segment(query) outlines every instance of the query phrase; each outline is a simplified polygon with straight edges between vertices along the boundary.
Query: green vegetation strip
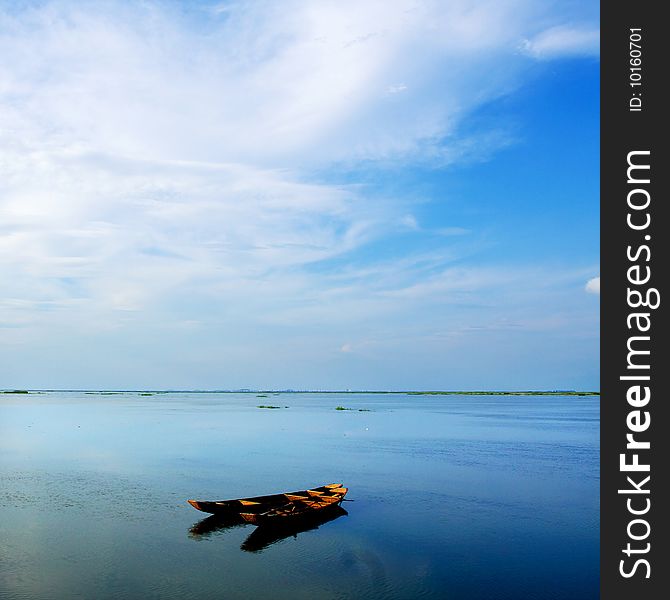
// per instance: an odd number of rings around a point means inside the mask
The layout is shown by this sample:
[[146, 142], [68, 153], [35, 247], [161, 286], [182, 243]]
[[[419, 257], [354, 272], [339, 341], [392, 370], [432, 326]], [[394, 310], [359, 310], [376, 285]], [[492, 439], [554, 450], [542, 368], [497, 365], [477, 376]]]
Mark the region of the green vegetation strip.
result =
[[596, 392], [590, 391], [586, 392], [569, 390], [571, 391], [421, 391], [407, 392], [408, 395], [463, 395], [506, 396], [599, 396], [601, 392]]

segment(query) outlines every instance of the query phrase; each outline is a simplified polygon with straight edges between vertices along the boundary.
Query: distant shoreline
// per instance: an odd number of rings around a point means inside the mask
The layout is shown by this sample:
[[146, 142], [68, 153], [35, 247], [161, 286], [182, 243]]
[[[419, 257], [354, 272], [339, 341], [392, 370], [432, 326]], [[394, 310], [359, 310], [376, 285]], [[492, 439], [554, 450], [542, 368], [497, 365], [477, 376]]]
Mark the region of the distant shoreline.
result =
[[147, 395], [160, 394], [188, 393], [211, 394], [304, 394], [401, 394], [421, 396], [428, 395], [465, 395], [488, 396], [600, 396], [600, 391], [577, 391], [573, 390], [535, 391], [421, 391], [412, 390], [397, 391], [364, 390], [253, 390], [249, 389], [229, 390], [103, 390], [78, 389], [15, 389], [11, 390], [0, 390], [0, 394], [7, 394], [11, 395], [62, 392], [68, 392], [85, 393], [94, 395], [134, 393]]

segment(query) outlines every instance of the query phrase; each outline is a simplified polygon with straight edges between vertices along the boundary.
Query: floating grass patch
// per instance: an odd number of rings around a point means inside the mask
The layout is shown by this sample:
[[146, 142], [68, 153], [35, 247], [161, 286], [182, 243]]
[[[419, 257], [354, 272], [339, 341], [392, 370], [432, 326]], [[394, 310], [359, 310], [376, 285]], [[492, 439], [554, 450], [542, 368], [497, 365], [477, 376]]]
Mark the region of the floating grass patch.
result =
[[[258, 405], [257, 408], [266, 409], [280, 409], [283, 407], [271, 405]], [[284, 408], [289, 408], [287, 407], [286, 407]]]
[[149, 393], [145, 392], [146, 393], [141, 393], [138, 395], [143, 396], [151, 396], [155, 395], [153, 393]]
[[256, 397], [260, 398], [264, 398], [268, 397], [267, 394], [257, 394]]
[[367, 412], [371, 412], [371, 410], [369, 409], [358, 409], [341, 406], [337, 406], [334, 410], [343, 411], [350, 411]]

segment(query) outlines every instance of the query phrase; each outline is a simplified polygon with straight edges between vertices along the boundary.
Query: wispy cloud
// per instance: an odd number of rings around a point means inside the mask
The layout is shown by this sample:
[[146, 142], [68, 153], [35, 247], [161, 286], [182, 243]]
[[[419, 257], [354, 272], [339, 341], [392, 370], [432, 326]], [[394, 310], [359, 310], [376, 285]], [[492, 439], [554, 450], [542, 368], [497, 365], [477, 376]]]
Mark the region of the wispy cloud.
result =
[[395, 85], [390, 85], [387, 89], [387, 93], [391, 94], [395, 94], [403, 92], [407, 90], [407, 86], [404, 84], [393, 84]]
[[[377, 259], [346, 262], [369, 245], [399, 234], [416, 236], [433, 230], [419, 225], [412, 199], [389, 195], [362, 184], [327, 181], [319, 176], [332, 165], [440, 165], [473, 159], [482, 160], [514, 140], [503, 130], [461, 134], [464, 119], [480, 106], [515, 89], [532, 60], [517, 51], [521, 39], [529, 39], [526, 49], [531, 56], [546, 58], [589, 47], [591, 35], [554, 27], [537, 36], [538, 24], [555, 20], [533, 1], [362, 2], [238, 2], [195, 5], [166, 2], [85, 2], [57, 1], [0, 7], [0, 305], [4, 311], [1, 326], [13, 330], [3, 341], [29, 345], [46, 336], [94, 334], [121, 328], [139, 337], [161, 328], [192, 332], [214, 326], [238, 333], [262, 323], [286, 324], [285, 317], [326, 322], [340, 311], [364, 319], [413, 309], [407, 299], [433, 287], [442, 292], [448, 278], [434, 279], [436, 269], [444, 273], [454, 253], [447, 249], [427, 260], [412, 254], [397, 265]], [[467, 232], [456, 224], [438, 230], [445, 238]], [[343, 261], [337, 273], [313, 268], [334, 260]], [[451, 289], [468, 284], [470, 275], [451, 279]], [[380, 276], [374, 288], [363, 273]]]
[[598, 29], [586, 29], [567, 26], [556, 26], [543, 31], [530, 39], [524, 40], [521, 47], [524, 52], [538, 59], [542, 60], [573, 56], [598, 56], [600, 49], [600, 33]]

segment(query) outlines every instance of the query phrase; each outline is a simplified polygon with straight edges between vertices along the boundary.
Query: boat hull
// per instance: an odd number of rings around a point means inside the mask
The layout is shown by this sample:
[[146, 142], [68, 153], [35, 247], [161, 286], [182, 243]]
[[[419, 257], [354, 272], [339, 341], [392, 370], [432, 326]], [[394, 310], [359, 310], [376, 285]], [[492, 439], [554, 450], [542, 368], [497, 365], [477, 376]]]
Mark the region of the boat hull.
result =
[[218, 501], [188, 500], [189, 504], [199, 511], [222, 516], [232, 516], [244, 513], [253, 514], [266, 512], [274, 508], [283, 506], [291, 502], [299, 500], [339, 495], [338, 490], [343, 489], [343, 485], [335, 483], [306, 490], [261, 496]]

